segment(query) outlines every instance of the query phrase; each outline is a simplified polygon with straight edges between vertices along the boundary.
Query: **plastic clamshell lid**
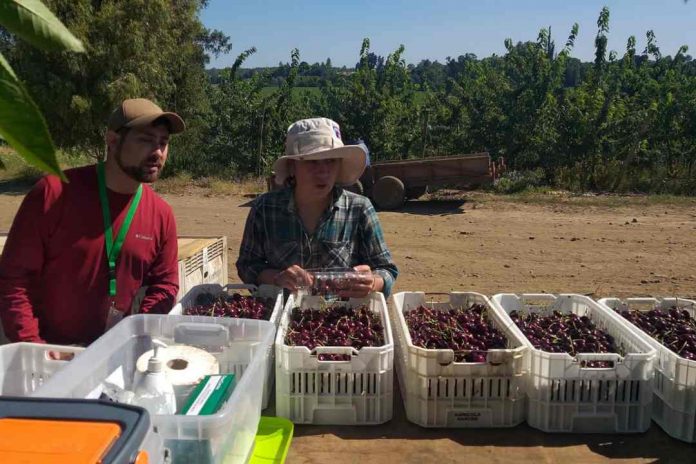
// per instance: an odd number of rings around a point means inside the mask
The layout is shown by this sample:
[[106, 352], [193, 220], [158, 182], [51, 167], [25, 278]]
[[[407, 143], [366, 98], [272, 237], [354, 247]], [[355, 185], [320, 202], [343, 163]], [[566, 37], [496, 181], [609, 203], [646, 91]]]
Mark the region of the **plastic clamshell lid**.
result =
[[101, 462], [104, 457], [121, 434], [121, 428], [118, 424], [110, 422], [7, 418], [2, 418], [0, 422], [0, 463], [23, 462], [30, 462], [34, 464], [68, 464], [93, 464]]

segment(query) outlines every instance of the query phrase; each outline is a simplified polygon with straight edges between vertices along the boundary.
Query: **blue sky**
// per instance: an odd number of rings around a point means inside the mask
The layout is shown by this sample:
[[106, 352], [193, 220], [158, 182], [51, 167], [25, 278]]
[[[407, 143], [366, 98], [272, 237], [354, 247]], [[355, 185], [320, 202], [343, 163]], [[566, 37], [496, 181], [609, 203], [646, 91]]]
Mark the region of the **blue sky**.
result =
[[385, 56], [402, 44], [406, 45], [405, 60], [412, 64], [426, 58], [443, 62], [447, 56], [455, 57], [469, 52], [484, 57], [493, 54], [504, 54], [504, 39], [510, 37], [514, 42], [536, 39], [539, 29], [550, 26], [558, 48], [563, 45], [574, 21], [580, 25], [580, 33], [572, 55], [586, 61], [593, 60], [597, 16], [604, 5], [610, 8], [609, 48], [621, 54], [630, 35], [636, 35], [638, 52], [645, 48], [645, 32], [652, 28], [663, 55], [673, 55], [681, 44], [689, 45], [689, 54], [696, 56], [696, 0], [686, 3], [682, 0], [629, 0], [617, 1], [573, 0], [538, 1], [524, 0], [356, 0], [352, 1], [318, 0], [211, 0], [200, 16], [206, 27], [221, 30], [232, 38], [233, 49], [230, 54], [213, 60], [209, 66], [220, 67], [230, 65], [241, 51], [255, 45], [258, 51], [245, 62], [245, 67], [277, 65], [279, 61], [288, 62], [291, 48], [299, 47], [301, 59], [310, 63], [330, 58], [335, 66], [353, 66], [358, 60], [359, 49], [363, 38], [370, 37], [373, 52]]

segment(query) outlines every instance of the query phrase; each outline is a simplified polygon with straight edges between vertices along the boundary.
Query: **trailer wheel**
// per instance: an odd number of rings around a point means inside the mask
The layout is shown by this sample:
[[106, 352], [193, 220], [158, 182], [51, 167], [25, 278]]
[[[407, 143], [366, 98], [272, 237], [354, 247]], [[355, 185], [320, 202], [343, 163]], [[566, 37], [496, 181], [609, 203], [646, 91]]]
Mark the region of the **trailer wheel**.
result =
[[379, 179], [374, 185], [372, 189], [372, 197], [375, 203], [378, 208], [387, 210], [392, 209], [397, 209], [402, 206], [405, 199], [405, 188], [403, 182], [398, 178], [391, 176], [386, 176]]

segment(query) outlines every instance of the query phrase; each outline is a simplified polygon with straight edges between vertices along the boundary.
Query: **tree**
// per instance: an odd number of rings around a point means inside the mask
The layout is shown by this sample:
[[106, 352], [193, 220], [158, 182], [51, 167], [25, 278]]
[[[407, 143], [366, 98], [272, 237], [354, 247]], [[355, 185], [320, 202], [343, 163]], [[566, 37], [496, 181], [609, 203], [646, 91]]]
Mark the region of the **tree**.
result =
[[99, 156], [103, 149], [103, 132], [108, 115], [119, 102], [129, 97], [146, 97], [156, 101], [162, 106], [180, 113], [190, 128], [176, 148], [195, 149], [208, 108], [208, 83], [204, 71], [208, 53], [218, 53], [229, 49], [229, 41], [221, 33], [205, 29], [196, 15], [208, 2], [203, 0], [107, 0], [96, 2], [89, 0], [47, 0], [49, 4], [79, 38], [87, 43], [86, 54], [70, 55], [31, 49], [22, 43], [10, 44], [5, 41], [2, 48], [11, 50], [8, 57], [24, 80], [46, 117], [59, 147], [88, 151]]
[[324, 102], [321, 112], [341, 124], [344, 138], [348, 140], [363, 139], [371, 150], [373, 160], [384, 159], [398, 159], [409, 155], [409, 149], [419, 134], [418, 127], [418, 113], [411, 110], [415, 107], [414, 90], [409, 71], [403, 58], [404, 46], [400, 47], [385, 59], [370, 52], [370, 41], [366, 37], [362, 43], [359, 62], [354, 73], [339, 80], [335, 83], [328, 83], [321, 89]]
[[270, 93], [264, 91], [264, 85], [270, 72], [256, 74], [248, 79], [240, 79], [239, 70], [244, 61], [255, 52], [255, 47], [240, 54], [232, 67], [221, 71], [219, 85], [212, 89], [210, 123], [206, 138], [207, 142], [201, 151], [187, 158], [187, 167], [197, 175], [235, 176], [247, 174], [259, 175], [268, 173], [275, 159], [282, 154], [287, 127], [296, 120], [317, 115], [311, 110], [317, 106], [310, 95], [298, 96], [294, 91], [300, 65], [299, 50], [292, 50], [288, 74], [279, 89]]
[[[57, 162], [55, 149], [44, 118], [23, 84], [18, 78], [4, 56], [0, 55], [0, 135], [28, 162], [45, 171], [64, 177]], [[55, 16], [39, 0], [14, 0], [3, 2], [0, 6], [0, 24], [32, 46], [45, 50], [53, 50], [65, 56], [64, 51], [83, 52], [84, 48], [82, 42], [75, 38]], [[5, 41], [15, 43], [12, 37], [7, 34], [3, 34]]]

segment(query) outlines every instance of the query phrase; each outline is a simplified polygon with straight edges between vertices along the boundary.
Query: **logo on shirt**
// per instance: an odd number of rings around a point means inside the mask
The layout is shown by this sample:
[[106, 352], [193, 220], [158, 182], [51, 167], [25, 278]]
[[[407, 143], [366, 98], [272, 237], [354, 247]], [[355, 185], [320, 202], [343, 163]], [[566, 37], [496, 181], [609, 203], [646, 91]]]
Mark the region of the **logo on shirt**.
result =
[[141, 234], [136, 232], [135, 237], [138, 239], [151, 241], [154, 240], [154, 237], [150, 235]]

